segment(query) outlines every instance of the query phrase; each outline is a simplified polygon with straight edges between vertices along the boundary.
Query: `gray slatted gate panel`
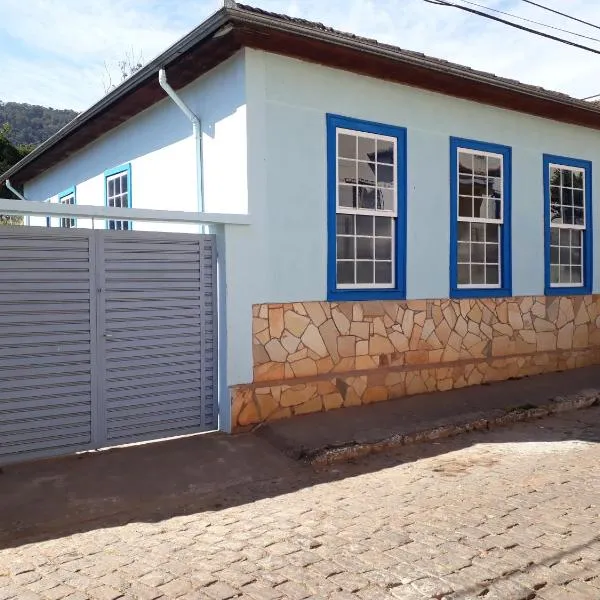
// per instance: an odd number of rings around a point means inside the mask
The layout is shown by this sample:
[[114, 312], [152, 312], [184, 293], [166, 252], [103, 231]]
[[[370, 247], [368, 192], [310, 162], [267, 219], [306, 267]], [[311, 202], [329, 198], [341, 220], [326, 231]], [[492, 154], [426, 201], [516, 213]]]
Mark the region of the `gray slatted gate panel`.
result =
[[217, 360], [216, 249], [214, 236], [128, 232], [99, 232], [98, 259], [104, 265], [99, 302], [100, 351], [103, 358], [104, 377], [101, 376], [105, 434], [107, 444], [132, 442], [210, 430], [217, 428]]
[[0, 464], [88, 449], [92, 444], [92, 397], [95, 393], [91, 373], [94, 356], [92, 341], [96, 334], [92, 314], [91, 297], [93, 250], [89, 231], [55, 231], [26, 227], [4, 228], [0, 229]]

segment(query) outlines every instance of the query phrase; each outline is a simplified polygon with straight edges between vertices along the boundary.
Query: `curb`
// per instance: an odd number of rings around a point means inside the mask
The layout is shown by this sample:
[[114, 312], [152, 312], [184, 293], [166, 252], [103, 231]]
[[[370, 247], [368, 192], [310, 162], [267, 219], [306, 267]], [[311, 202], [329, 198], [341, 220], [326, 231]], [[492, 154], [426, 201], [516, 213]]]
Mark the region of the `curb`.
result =
[[474, 431], [488, 430], [506, 426], [516, 423], [538, 419], [565, 412], [589, 408], [600, 403], [600, 389], [588, 389], [569, 396], [558, 396], [551, 399], [545, 404], [534, 406], [530, 405], [509, 409], [504, 415], [485, 417], [479, 416], [474, 420], [438, 426], [406, 434], [393, 435], [389, 437], [371, 442], [360, 442], [352, 441], [342, 445], [333, 447], [328, 446], [315, 450], [304, 452], [301, 458], [313, 466], [324, 466], [352, 460], [372, 454], [391, 450], [401, 447], [434, 440], [453, 437]]

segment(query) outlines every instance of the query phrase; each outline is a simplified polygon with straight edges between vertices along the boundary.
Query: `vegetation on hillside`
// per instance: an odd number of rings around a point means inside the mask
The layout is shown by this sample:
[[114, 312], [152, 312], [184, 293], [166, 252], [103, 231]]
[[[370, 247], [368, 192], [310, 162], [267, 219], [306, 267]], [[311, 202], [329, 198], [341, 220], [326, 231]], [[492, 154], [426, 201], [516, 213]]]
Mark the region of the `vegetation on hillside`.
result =
[[28, 144], [38, 145], [50, 137], [74, 118], [78, 114], [71, 110], [61, 110], [23, 103], [5, 102], [0, 102], [0, 126], [7, 122], [10, 126], [9, 140], [15, 145]]

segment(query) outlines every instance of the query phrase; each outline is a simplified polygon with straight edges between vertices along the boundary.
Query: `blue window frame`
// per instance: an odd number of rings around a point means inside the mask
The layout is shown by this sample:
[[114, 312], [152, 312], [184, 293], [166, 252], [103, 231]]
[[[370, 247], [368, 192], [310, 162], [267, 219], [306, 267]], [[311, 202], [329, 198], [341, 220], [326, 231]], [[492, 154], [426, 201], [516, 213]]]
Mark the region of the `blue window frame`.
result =
[[[131, 165], [130, 163], [105, 171], [104, 176], [105, 184], [104, 188], [105, 198], [105, 204], [107, 207], [128, 208], [132, 208], [131, 171]], [[108, 219], [106, 228], [114, 230], [128, 230], [132, 229], [132, 221]]]
[[[58, 204], [76, 205], [76, 189], [74, 186], [62, 192], [58, 196]], [[68, 217], [60, 217], [60, 228], [76, 228], [76, 219]]]
[[545, 244], [545, 291], [546, 295], [590, 294], [592, 290], [593, 265], [592, 205], [592, 165], [590, 161], [546, 154], [543, 157]]
[[450, 141], [450, 195], [450, 295], [457, 298], [510, 296], [512, 292], [511, 245], [511, 148], [503, 145], [452, 137]]
[[392, 126], [328, 114], [327, 119], [328, 227], [328, 300], [366, 300], [405, 298], [406, 244], [406, 128]]

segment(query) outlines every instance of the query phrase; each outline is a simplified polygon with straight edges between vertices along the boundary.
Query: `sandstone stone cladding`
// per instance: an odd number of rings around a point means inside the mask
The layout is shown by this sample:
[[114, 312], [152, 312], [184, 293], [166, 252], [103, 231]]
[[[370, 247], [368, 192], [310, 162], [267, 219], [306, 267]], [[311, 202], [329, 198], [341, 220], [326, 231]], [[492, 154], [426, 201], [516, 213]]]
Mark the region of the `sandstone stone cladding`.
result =
[[253, 350], [254, 380], [251, 384], [232, 387], [232, 427], [237, 430], [262, 422], [313, 412], [382, 401], [425, 392], [449, 390], [466, 386], [600, 363], [600, 295], [567, 297], [522, 297], [493, 299], [382, 301], [336, 303], [320, 302], [253, 305]]

